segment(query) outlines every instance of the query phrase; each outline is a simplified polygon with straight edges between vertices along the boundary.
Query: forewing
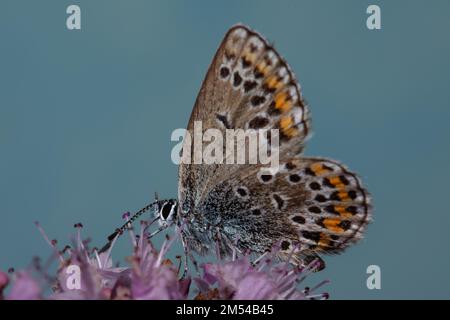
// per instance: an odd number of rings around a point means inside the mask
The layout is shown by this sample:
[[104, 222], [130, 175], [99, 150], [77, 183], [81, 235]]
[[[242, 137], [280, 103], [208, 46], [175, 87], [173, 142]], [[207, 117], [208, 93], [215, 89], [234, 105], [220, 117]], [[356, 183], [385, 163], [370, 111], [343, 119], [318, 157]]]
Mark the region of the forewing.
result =
[[[300, 88], [288, 65], [266, 40], [257, 33], [242, 25], [237, 25], [228, 31], [218, 49], [209, 68], [195, 103], [187, 128], [190, 136], [194, 137], [194, 125], [196, 121], [201, 122], [203, 132], [211, 128], [219, 129], [223, 134], [226, 129], [279, 129], [280, 143], [279, 152], [280, 156], [299, 154], [303, 148], [305, 139], [310, 131], [310, 121], [308, 109], [301, 96]], [[238, 170], [242, 170], [253, 165], [231, 164], [182, 164], [179, 168], [179, 198], [185, 210], [192, 208], [201, 201], [202, 195], [224, 177]], [[185, 142], [184, 151], [189, 148], [192, 161], [194, 152], [193, 143], [188, 147]], [[270, 138], [264, 142], [270, 144]]]

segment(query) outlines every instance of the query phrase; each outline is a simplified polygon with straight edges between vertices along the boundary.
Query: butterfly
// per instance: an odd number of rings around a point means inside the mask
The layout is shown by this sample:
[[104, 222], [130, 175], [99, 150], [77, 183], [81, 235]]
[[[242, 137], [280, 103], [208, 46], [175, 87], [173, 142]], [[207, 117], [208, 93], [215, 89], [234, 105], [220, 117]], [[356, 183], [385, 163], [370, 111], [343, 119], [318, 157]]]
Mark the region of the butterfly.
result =
[[[177, 225], [186, 253], [193, 251], [204, 255], [218, 246], [221, 256], [228, 256], [235, 251], [242, 252], [263, 253], [279, 243], [278, 257], [299, 264], [306, 264], [322, 254], [337, 254], [361, 239], [371, 218], [370, 197], [357, 175], [338, 162], [330, 159], [302, 156], [305, 142], [311, 131], [311, 116], [294, 75], [287, 63], [269, 43], [258, 33], [243, 25], [235, 25], [227, 32], [210, 65], [193, 108], [187, 127], [187, 133], [193, 134], [194, 122], [201, 121], [204, 130], [213, 128], [225, 133], [229, 129], [276, 129], [279, 134], [279, 144], [276, 150], [279, 154], [279, 164], [275, 169], [267, 170], [267, 164], [206, 164], [180, 163], [179, 170], [178, 199], [158, 200], [139, 211], [131, 218], [130, 222], [152, 207], [161, 226], [151, 236], [171, 225]], [[122, 230], [118, 229], [108, 240], [112, 239]], [[270, 137], [265, 142], [270, 146]]]

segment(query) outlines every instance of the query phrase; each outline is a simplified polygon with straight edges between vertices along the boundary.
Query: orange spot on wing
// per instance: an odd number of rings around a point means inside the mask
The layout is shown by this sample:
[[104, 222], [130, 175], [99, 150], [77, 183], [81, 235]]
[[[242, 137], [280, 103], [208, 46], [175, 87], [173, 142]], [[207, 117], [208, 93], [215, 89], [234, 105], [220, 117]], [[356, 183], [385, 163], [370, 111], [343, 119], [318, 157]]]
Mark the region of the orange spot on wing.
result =
[[300, 133], [299, 132], [296, 128], [290, 128], [288, 132], [287, 131], [287, 136], [292, 137], [296, 136]]
[[341, 221], [341, 219], [335, 218], [327, 218], [322, 221], [323, 225], [329, 230], [336, 233], [340, 233], [344, 232], [344, 228], [343, 230], [340, 226], [339, 228], [339, 224]]
[[330, 240], [329, 236], [324, 233], [321, 233], [320, 235], [320, 239], [318, 243], [318, 246], [327, 248], [328, 247], [330, 246]]
[[255, 62], [256, 58], [255, 54], [250, 53], [246, 53], [244, 56], [244, 58], [247, 62], [248, 61], [253, 65]]
[[267, 62], [263, 61], [259, 63], [256, 66], [257, 71], [263, 75], [264, 77], [267, 74], [269, 67], [266, 63]]
[[272, 89], [273, 88], [275, 88], [278, 82], [278, 80], [276, 76], [273, 76], [269, 77], [266, 81], [267, 86]]
[[292, 117], [290, 116], [284, 116], [286, 117], [282, 117], [280, 121], [280, 126], [283, 131], [287, 129], [293, 124]]
[[339, 213], [341, 217], [347, 218], [352, 217], [352, 214], [349, 212], [347, 212], [345, 207], [343, 206], [338, 206], [338, 205], [334, 207], [335, 211]]
[[294, 127], [291, 126], [294, 124], [293, 120], [291, 116], [285, 116], [281, 118], [280, 122], [280, 126], [283, 133], [285, 135], [289, 137], [292, 137], [297, 135], [298, 134], [298, 130]]
[[269, 89], [276, 89], [276, 90], [280, 89], [283, 85], [283, 83], [279, 80], [278, 76], [274, 75], [270, 75], [272, 76], [269, 76], [265, 82], [265, 83]]
[[329, 180], [331, 184], [336, 185], [340, 183], [341, 183], [340, 177], [338, 176], [334, 176], [336, 177], [331, 177]]
[[345, 187], [345, 185], [341, 180], [339, 176], [333, 176], [335, 177], [331, 177], [329, 180], [332, 185], [338, 189], [344, 189]]
[[319, 176], [327, 174], [329, 171], [328, 169], [324, 168], [322, 164], [320, 163], [315, 163], [311, 165], [311, 169], [315, 174]]
[[350, 199], [350, 198], [347, 192], [343, 191], [342, 191], [338, 193], [338, 197], [339, 197], [341, 201], [349, 201]]
[[280, 92], [282, 93], [278, 93], [275, 97], [275, 108], [280, 110], [283, 112], [285, 112], [291, 109], [292, 104], [291, 101], [288, 100], [288, 94], [285, 92]]

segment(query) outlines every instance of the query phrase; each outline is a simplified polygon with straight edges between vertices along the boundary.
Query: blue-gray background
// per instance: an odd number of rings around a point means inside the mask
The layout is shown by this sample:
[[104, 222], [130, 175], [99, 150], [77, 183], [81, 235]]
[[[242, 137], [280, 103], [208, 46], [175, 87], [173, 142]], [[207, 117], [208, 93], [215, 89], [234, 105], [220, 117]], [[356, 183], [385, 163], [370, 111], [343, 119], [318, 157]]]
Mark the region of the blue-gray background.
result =
[[[328, 156], [341, 160], [362, 176], [374, 199], [374, 223], [369, 227], [366, 239], [343, 255], [329, 258], [327, 271], [313, 276], [315, 282], [327, 277], [332, 281], [327, 289], [334, 298], [450, 298], [448, 235], [450, 216], [449, 208], [450, 66], [450, 1], [237, 1], [11, 1], [1, 0], [0, 8], [0, 269], [26, 267], [34, 254], [46, 257], [51, 253], [32, 223], [38, 219], [52, 237], [65, 244], [75, 222], [84, 222], [84, 235], [90, 235], [98, 246], [121, 221], [120, 212], [137, 209], [151, 200], [154, 190], [166, 198], [177, 195], [177, 168], [170, 160], [172, 130], [185, 126], [207, 67], [226, 30], [238, 21], [247, 24], [276, 43], [276, 47], [288, 61], [302, 84], [304, 94], [311, 106], [315, 134], [306, 151], [308, 155]], [[366, 7], [373, 2], [382, 8], [382, 31], [369, 31], [366, 27]], [[66, 30], [66, 6], [79, 4], [82, 11], [82, 31]], [[382, 273], [382, 290], [368, 290], [366, 286], [366, 267], [372, 264], [380, 265]], [[129, 244], [124, 237], [113, 254], [120, 260], [129, 252]]]

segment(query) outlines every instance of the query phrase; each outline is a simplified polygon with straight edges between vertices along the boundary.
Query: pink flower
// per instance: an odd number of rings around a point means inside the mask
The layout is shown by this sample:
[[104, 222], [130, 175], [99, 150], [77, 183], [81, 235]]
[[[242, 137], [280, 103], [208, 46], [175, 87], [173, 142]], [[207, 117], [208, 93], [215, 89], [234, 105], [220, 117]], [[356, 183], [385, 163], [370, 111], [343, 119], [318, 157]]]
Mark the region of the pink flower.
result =
[[130, 280], [131, 298], [138, 300], [153, 300], [186, 299], [189, 291], [190, 283], [190, 279], [179, 280], [179, 270], [173, 266], [172, 262], [164, 258], [167, 252], [170, 248], [173, 240], [166, 239], [159, 252], [155, 250], [149, 241], [145, 240], [145, 236], [144, 232], [145, 226], [144, 223], [141, 227], [141, 233], [134, 246], [134, 255], [129, 259], [131, 264], [131, 282]]
[[0, 300], [3, 300], [4, 298], [3, 294], [3, 290], [7, 287], [9, 283], [9, 279], [8, 275], [0, 270]]
[[[276, 262], [275, 256], [277, 249], [273, 252], [262, 256], [256, 265], [251, 263], [247, 255], [227, 262], [207, 263], [203, 265], [204, 274], [202, 278], [195, 279], [201, 293], [196, 297], [202, 299], [208, 298], [217, 299], [252, 300], [280, 300], [327, 299], [329, 294], [323, 293], [314, 295], [313, 292], [329, 281], [323, 281], [311, 290], [307, 288], [303, 290], [298, 289], [299, 282], [309, 273], [317, 269], [318, 265], [316, 261], [304, 268], [295, 267], [288, 262]], [[269, 254], [268, 258], [264, 257]]]
[[[316, 261], [304, 268], [298, 268], [287, 262], [279, 262], [276, 258], [277, 248], [251, 263], [248, 254], [237, 257], [236, 252], [230, 261], [218, 259], [202, 265], [203, 274], [193, 280], [196, 288], [191, 284], [190, 278], [180, 279], [180, 266], [176, 267], [166, 256], [176, 238], [171, 239], [167, 237], [160, 249], [156, 250], [147, 238], [147, 223], [142, 223], [138, 237], [134, 234], [133, 230], [129, 230], [133, 250], [128, 259], [129, 267], [114, 267], [111, 255], [115, 242], [119, 236], [118, 233], [106, 252], [99, 254], [97, 250], [89, 248], [89, 241], [81, 238], [82, 224], [76, 224], [76, 235], [73, 241], [73, 247], [67, 246], [59, 251], [56, 240], [50, 240], [40, 225], [36, 223], [37, 228], [53, 250], [53, 256], [43, 265], [36, 258], [32, 268], [14, 273], [10, 275], [0, 271], [0, 299], [66, 299], [70, 300], [89, 299], [133, 299], [137, 300], [158, 299], [186, 299], [195, 295], [195, 299], [241, 299], [245, 300], [262, 299], [325, 299], [329, 295], [325, 293], [313, 294], [317, 289], [328, 281], [324, 281], [313, 288], [300, 290], [298, 285], [308, 274], [317, 268]], [[56, 274], [50, 274], [47, 269], [55, 259], [60, 263]], [[52, 288], [52, 294], [44, 294], [48, 287]], [[8, 294], [4, 294], [7, 285], [11, 286]]]
[[[85, 242], [81, 238], [81, 234], [82, 224], [75, 224], [77, 231], [75, 241], [75, 245], [73, 249], [68, 246], [61, 252], [56, 249], [56, 241], [50, 241], [44, 231], [39, 224], [36, 224], [41, 233], [48, 243], [52, 246], [59, 261], [59, 266], [56, 277], [55, 283], [51, 284], [54, 292], [47, 299], [70, 300], [77, 300], [108, 299], [114, 285], [119, 278], [131, 272], [126, 268], [112, 268], [111, 251], [106, 252], [99, 255], [96, 250], [90, 250]], [[79, 272], [80, 277], [78, 286], [73, 281], [73, 275], [75, 271]]]
[[31, 276], [29, 272], [25, 271], [21, 271], [14, 274], [13, 280], [13, 284], [10, 291], [9, 295], [7, 297], [8, 300], [36, 300], [41, 299], [42, 290], [41, 287], [35, 279]]

